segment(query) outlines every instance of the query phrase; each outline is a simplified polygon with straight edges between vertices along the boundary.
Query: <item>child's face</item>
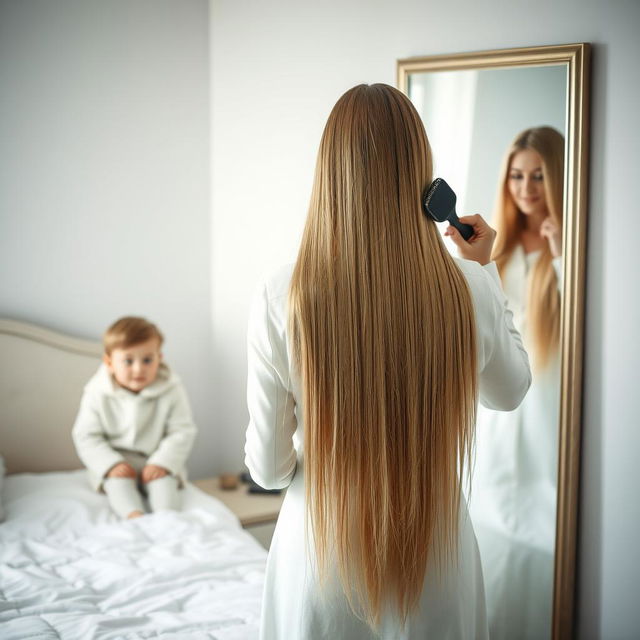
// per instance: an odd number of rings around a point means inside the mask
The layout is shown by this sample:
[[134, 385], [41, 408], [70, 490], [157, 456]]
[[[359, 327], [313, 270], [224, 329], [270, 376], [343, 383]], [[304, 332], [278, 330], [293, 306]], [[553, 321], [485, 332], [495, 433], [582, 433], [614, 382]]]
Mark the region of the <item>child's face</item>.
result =
[[120, 386], [137, 393], [155, 381], [162, 357], [159, 341], [156, 337], [147, 341], [125, 348], [114, 348], [109, 356], [105, 354], [104, 361], [112, 375]]

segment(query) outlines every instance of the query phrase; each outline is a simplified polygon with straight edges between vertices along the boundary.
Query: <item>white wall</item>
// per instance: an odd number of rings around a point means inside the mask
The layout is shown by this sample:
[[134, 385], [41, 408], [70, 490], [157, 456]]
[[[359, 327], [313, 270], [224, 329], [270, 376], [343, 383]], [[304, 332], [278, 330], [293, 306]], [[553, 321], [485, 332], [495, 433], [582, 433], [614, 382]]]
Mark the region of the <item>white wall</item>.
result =
[[0, 7], [0, 315], [25, 320], [97, 340], [109, 324], [123, 314], [142, 314], [157, 322], [167, 338], [165, 355], [187, 386], [202, 435], [190, 462], [193, 476], [212, 472], [215, 438], [206, 437], [215, 426], [211, 393], [213, 364], [212, 357], [209, 186], [209, 7], [206, 0], [108, 0], [29, 0], [25, 2], [2, 0]]
[[634, 468], [640, 443], [635, 395], [636, 364], [640, 359], [640, 287], [633, 281], [637, 220], [635, 184], [639, 170], [638, 83], [640, 4], [634, 1], [598, 2], [591, 0], [541, 1], [534, 4], [503, 1], [430, 3], [416, 0], [329, 0], [314, 4], [290, 0], [257, 1], [212, 0], [213, 180], [213, 290], [215, 362], [224, 368], [218, 377], [216, 404], [230, 432], [223, 451], [230, 468], [240, 463], [246, 411], [244, 405], [246, 315], [252, 290], [260, 274], [280, 263], [294, 258], [307, 207], [317, 146], [328, 112], [342, 92], [359, 82], [396, 82], [396, 59], [412, 56], [487, 49], [589, 41], [594, 44], [587, 310], [579, 591], [579, 638], [637, 639], [640, 620], [636, 586], [640, 565], [640, 550], [636, 542], [640, 516]]

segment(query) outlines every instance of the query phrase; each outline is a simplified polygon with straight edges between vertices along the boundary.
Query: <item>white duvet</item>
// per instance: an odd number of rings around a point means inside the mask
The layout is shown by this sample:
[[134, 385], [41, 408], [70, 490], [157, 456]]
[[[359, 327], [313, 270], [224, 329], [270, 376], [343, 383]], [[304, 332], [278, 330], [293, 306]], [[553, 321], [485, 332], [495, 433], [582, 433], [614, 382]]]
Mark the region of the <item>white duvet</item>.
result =
[[90, 490], [84, 471], [7, 476], [2, 496], [6, 520], [0, 526], [0, 639], [6, 640], [159, 638], [165, 640], [217, 639], [224, 640], [257, 638], [266, 556], [266, 552], [239, 524], [234, 515], [218, 501], [189, 484], [184, 491], [182, 512], [162, 512], [123, 522], [110, 512], [105, 497]]

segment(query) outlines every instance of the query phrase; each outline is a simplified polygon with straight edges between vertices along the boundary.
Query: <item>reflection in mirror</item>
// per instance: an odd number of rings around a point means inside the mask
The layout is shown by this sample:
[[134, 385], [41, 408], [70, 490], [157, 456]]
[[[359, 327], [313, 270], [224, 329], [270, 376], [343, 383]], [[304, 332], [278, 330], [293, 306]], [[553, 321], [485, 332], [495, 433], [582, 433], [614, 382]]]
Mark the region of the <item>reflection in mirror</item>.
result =
[[561, 243], [564, 137], [552, 127], [525, 129], [510, 146], [498, 178], [498, 194], [493, 223], [498, 232], [493, 252], [510, 309], [529, 353], [533, 374], [532, 384], [522, 404], [513, 412], [498, 412], [480, 407], [478, 412], [476, 461], [469, 504], [483, 563], [491, 638], [549, 638], [551, 633], [556, 512], [560, 367], [558, 343], [560, 323], [560, 285], [562, 281]]
[[[520, 407], [511, 412], [497, 412], [480, 406], [477, 423], [475, 463], [468, 502], [482, 560], [491, 639], [551, 638], [556, 523], [560, 373], [559, 337], [561, 312], [564, 161], [567, 103], [567, 65], [538, 66], [409, 73], [406, 90], [424, 121], [434, 154], [434, 175], [444, 177], [458, 194], [458, 214], [481, 213], [498, 231], [493, 253], [516, 326], [523, 336], [532, 363], [533, 377], [532, 387]], [[454, 243], [447, 239], [450, 250], [455, 253]]]

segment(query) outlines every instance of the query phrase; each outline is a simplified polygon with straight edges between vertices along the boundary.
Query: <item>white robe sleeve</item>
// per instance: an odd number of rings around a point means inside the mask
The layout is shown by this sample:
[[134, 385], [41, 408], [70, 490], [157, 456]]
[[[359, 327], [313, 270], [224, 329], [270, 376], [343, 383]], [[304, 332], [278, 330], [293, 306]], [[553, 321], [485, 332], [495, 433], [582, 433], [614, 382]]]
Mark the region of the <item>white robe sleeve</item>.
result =
[[562, 295], [563, 287], [563, 259], [561, 255], [557, 257], [552, 259], [552, 265], [555, 271], [557, 278], [558, 286], [558, 290], [561, 296]]
[[486, 293], [491, 296], [493, 307], [493, 339], [490, 352], [483, 368], [480, 373], [480, 402], [487, 408], [504, 411], [510, 411], [516, 408], [524, 398], [531, 384], [531, 374], [528, 356], [519, 333], [513, 323], [513, 315], [507, 304], [507, 300], [502, 290], [496, 264], [491, 262], [482, 269], [489, 275], [487, 279], [490, 291]]
[[72, 430], [72, 438], [80, 459], [98, 484], [101, 480], [114, 465], [124, 461], [124, 457], [110, 446], [107, 438], [97, 409], [94, 405], [95, 401], [91, 393], [85, 391], [75, 423]]
[[166, 469], [175, 475], [179, 475], [184, 468], [197, 433], [197, 429], [192, 418], [191, 410], [186, 392], [182, 384], [177, 384], [172, 391], [173, 395], [171, 408], [167, 420], [164, 437], [160, 441], [157, 448], [148, 458], [147, 464], [157, 465]]
[[289, 372], [284, 333], [284, 327], [277, 328], [270, 307], [267, 288], [264, 284], [254, 299], [249, 318], [247, 349], [248, 356], [247, 400], [250, 419], [246, 434], [245, 463], [254, 481], [266, 489], [276, 489], [288, 487], [296, 470], [296, 455], [293, 438], [297, 425], [294, 396], [289, 388]]

